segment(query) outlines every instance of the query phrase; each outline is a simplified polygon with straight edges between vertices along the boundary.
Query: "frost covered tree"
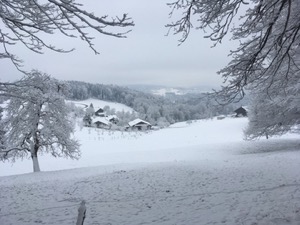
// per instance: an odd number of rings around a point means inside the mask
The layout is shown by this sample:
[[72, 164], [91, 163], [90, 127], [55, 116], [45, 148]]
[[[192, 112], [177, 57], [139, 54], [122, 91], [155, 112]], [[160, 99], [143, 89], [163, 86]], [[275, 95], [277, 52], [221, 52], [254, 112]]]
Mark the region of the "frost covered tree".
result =
[[247, 128], [245, 131], [246, 138], [250, 140], [259, 138], [264, 137], [268, 138], [275, 135], [281, 135], [291, 131], [299, 133], [300, 132], [299, 127], [300, 119], [299, 94], [294, 96], [292, 95], [288, 96], [284, 95], [282, 96], [278, 95], [271, 98], [269, 96], [260, 94], [254, 97], [251, 104], [249, 108], [249, 123]]
[[[283, 60], [283, 66], [278, 70], [277, 74], [272, 77], [272, 85], [266, 87], [261, 83], [257, 83], [252, 89], [251, 95], [253, 96], [249, 109], [249, 125], [245, 132], [247, 139], [254, 139], [263, 136], [269, 137], [270, 136], [283, 134], [291, 130], [299, 133], [300, 115], [300, 73], [298, 65], [300, 65], [300, 58], [298, 57], [293, 65], [288, 68], [288, 63]], [[289, 74], [286, 79], [282, 80], [282, 76], [287, 75], [287, 70]]]
[[9, 159], [13, 162], [18, 158], [23, 158], [29, 155], [33, 161], [33, 168], [34, 172], [40, 171], [38, 160], [38, 153], [49, 153], [56, 157], [68, 157], [72, 159], [77, 159], [80, 155], [79, 146], [78, 142], [71, 137], [74, 130], [74, 125], [69, 116], [69, 110], [63, 96], [65, 94], [66, 88], [64, 84], [52, 78], [48, 74], [43, 74], [37, 71], [33, 71], [22, 79], [6, 89], [6, 95], [11, 93], [16, 97], [10, 98], [5, 110], [5, 116], [2, 122], [5, 129], [4, 140], [4, 148], [0, 150], [0, 159], [4, 161]]
[[89, 128], [92, 124], [92, 116], [93, 118], [95, 114], [95, 110], [92, 103], [91, 103], [89, 107], [88, 106], [85, 112], [85, 114], [83, 118], [83, 122], [85, 126], [89, 126]]
[[51, 34], [60, 33], [67, 37], [79, 37], [88, 44], [88, 45], [97, 55], [98, 51], [94, 47], [92, 40], [94, 38], [87, 33], [93, 30], [101, 34], [121, 38], [125, 37], [130, 30], [127, 28], [134, 25], [133, 21], [129, 18], [127, 14], [124, 14], [119, 17], [97, 16], [93, 13], [85, 10], [82, 4], [78, 3], [74, 0], [47, 0], [43, 1], [31, 0], [2, 0], [0, 3], [0, 16], [1, 20], [0, 37], [0, 43], [2, 47], [0, 51], [0, 59], [10, 58], [14, 64], [19, 70], [22, 62], [15, 54], [10, 51], [10, 46], [21, 43], [31, 50], [37, 53], [42, 53], [44, 48], [59, 52], [68, 52], [74, 49], [67, 49], [57, 48], [45, 40], [45, 34]]
[[[300, 35], [300, 1], [296, 0], [219, 0], [178, 0], [169, 4], [173, 9], [171, 13], [175, 18], [175, 13], [180, 13], [180, 18], [166, 26], [176, 34], [182, 35], [180, 41], [182, 43], [187, 39], [191, 29], [194, 26], [199, 29], [204, 29], [207, 33], [206, 37], [211, 39], [215, 45], [221, 42], [230, 31], [234, 40], [239, 40], [239, 47], [231, 52], [232, 59], [228, 65], [218, 72], [223, 76], [225, 84], [220, 91], [216, 93], [221, 102], [231, 102], [240, 100], [245, 94], [245, 89], [254, 87], [258, 84], [264, 87], [260, 92], [264, 92], [268, 88], [275, 85], [274, 80], [279, 79], [288, 84], [287, 80], [293, 79], [295, 70], [299, 72], [299, 61]], [[235, 17], [239, 17], [238, 25], [234, 26], [233, 23], [237, 24]], [[292, 72], [291, 67], [295, 68]]]
[[90, 106], [86, 109], [86, 115], [90, 117], [93, 117], [95, 113], [95, 110], [93, 105], [91, 102]]

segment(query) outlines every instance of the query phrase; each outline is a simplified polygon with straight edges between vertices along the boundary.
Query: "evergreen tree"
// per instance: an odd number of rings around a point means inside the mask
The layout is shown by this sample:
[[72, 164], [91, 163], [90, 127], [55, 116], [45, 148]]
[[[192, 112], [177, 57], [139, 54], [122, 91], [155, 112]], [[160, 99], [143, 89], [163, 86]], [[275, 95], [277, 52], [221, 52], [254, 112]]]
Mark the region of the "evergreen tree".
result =
[[90, 117], [93, 117], [95, 113], [95, 110], [92, 103], [90, 105], [86, 110], [86, 115]]

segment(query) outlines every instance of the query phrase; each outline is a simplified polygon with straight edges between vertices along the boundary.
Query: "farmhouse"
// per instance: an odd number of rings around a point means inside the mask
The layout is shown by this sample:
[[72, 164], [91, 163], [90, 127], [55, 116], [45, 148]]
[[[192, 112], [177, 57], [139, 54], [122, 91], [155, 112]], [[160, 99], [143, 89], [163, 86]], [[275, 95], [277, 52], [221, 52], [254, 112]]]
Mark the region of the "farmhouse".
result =
[[140, 119], [136, 119], [128, 123], [129, 127], [132, 129], [142, 130], [146, 130], [151, 129], [152, 125], [148, 122]]
[[95, 112], [95, 116], [101, 117], [105, 117], [106, 115], [103, 109], [101, 108], [100, 108]]
[[112, 124], [105, 118], [104, 118], [100, 117], [102, 118], [97, 118], [93, 119], [93, 125], [97, 127], [98, 128], [110, 129]]
[[246, 117], [247, 115], [247, 110], [243, 107], [241, 107], [237, 109], [234, 111], [236, 113], [235, 117]]
[[110, 122], [114, 124], [117, 124], [119, 122], [119, 118], [115, 115], [110, 115], [105, 118]]

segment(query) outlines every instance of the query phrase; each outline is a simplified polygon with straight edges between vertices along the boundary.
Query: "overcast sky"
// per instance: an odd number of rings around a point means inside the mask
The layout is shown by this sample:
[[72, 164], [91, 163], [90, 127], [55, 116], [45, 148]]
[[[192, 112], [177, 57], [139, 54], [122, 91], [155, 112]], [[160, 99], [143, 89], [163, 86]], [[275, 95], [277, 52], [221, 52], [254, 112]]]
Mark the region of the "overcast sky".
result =
[[[136, 0], [104, 0], [98, 1], [87, 0], [82, 1], [86, 10], [92, 11], [99, 16], [106, 14], [113, 16], [127, 13], [133, 18], [135, 25], [125, 40], [92, 33], [95, 37], [94, 44], [100, 54], [96, 55], [81, 39], [72, 39], [60, 36], [46, 37], [47, 41], [59, 47], [68, 49], [73, 47], [77, 50], [67, 54], [63, 54], [47, 51], [42, 55], [31, 52], [22, 46], [17, 46], [11, 49], [16, 54], [24, 61], [24, 68], [28, 70], [33, 69], [38, 69], [62, 80], [76, 80], [97, 83], [122, 85], [139, 84], [148, 84], [184, 87], [198, 86], [202, 85], [215, 86], [220, 85], [222, 80], [216, 72], [229, 62], [228, 54], [230, 49], [235, 48], [234, 43], [227, 41], [211, 49], [212, 42], [203, 38], [204, 32], [197, 30], [192, 31], [190, 36], [184, 44], [178, 47], [178, 40], [181, 36], [165, 36], [168, 30], [164, 26], [171, 21], [168, 14], [170, 10], [166, 3], [172, 0], [163, 0], [146, 1]], [[9, 60], [1, 60], [1, 81], [18, 80], [22, 75], [17, 71]]]

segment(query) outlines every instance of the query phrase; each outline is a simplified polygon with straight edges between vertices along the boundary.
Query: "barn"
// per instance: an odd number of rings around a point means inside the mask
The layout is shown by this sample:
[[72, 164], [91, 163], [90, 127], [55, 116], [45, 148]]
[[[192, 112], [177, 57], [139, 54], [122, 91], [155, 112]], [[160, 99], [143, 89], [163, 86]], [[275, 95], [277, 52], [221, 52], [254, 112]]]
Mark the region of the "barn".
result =
[[117, 124], [119, 122], [119, 118], [115, 115], [110, 115], [105, 118], [110, 122], [114, 124]]
[[235, 117], [246, 117], [247, 115], [247, 111], [244, 107], [240, 107], [234, 111], [236, 113]]
[[129, 127], [130, 128], [134, 130], [147, 130], [151, 129], [152, 125], [148, 122], [141, 119], [136, 119], [132, 121], [131, 121], [128, 123]]
[[112, 124], [105, 118], [95, 118], [94, 120], [93, 118], [93, 123], [95, 127], [99, 128], [110, 129]]
[[101, 117], [105, 117], [106, 115], [103, 109], [101, 108], [100, 108], [95, 112], [95, 116]]

